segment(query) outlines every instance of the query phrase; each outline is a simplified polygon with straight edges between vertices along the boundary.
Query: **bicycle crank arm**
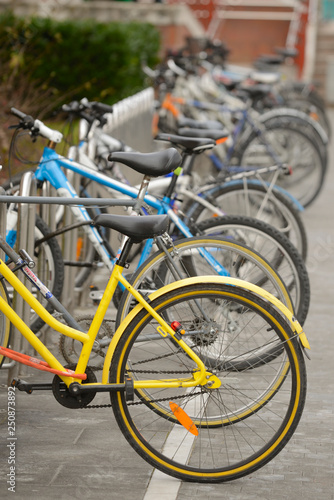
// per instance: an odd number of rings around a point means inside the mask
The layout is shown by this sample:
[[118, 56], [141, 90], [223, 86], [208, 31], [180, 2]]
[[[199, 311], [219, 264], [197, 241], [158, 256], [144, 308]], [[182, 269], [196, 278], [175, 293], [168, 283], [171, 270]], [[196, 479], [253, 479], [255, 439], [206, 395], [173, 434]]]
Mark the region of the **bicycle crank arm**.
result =
[[69, 391], [73, 396], [77, 396], [84, 393], [96, 392], [103, 392], [126, 391], [126, 384], [82, 384], [74, 383], [70, 384]]

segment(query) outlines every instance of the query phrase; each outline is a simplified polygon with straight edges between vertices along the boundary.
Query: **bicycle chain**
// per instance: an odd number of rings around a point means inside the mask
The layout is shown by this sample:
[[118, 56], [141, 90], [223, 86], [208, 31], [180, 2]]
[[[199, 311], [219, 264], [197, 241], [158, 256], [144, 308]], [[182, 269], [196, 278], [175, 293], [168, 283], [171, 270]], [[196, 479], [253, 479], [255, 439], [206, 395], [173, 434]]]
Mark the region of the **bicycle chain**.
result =
[[[154, 358], [142, 360], [135, 363], [135, 365], [142, 364], [152, 361], [154, 361], [168, 357], [172, 356], [178, 353], [174, 352], [173, 352], [163, 355], [154, 357]], [[137, 371], [132, 370], [132, 372], [145, 373], [165, 373], [163, 372], [159, 371], [153, 372], [155, 371], [141, 371], [135, 370]], [[103, 369], [102, 367], [94, 366], [90, 366], [90, 368], [94, 371], [98, 371]], [[189, 373], [187, 372], [164, 372], [167, 373], [173, 373], [177, 374], [182, 373]]]
[[[131, 373], [135, 373], [158, 374], [189, 374], [189, 370], [185, 371], [170, 371], [140, 370], [131, 370]], [[88, 405], [79, 409], [88, 409], [105, 408], [109, 408], [113, 406], [110, 404], [103, 405]], [[154, 402], [160, 402], [169, 401], [172, 399], [179, 399], [184, 397], [183, 395], [181, 396], [176, 396], [172, 398], [163, 398], [152, 400], [150, 401]], [[129, 406], [135, 405], [146, 404], [140, 401], [132, 403], [128, 403]], [[170, 356], [172, 354], [168, 354], [157, 358], [153, 358], [152, 360], [160, 359], [164, 357]], [[144, 360], [135, 364], [140, 364], [151, 360]], [[192, 396], [197, 395], [202, 393], [202, 391], [197, 393], [193, 393]]]
[[[177, 399], [181, 399], [184, 398], [184, 394], [179, 396], [150, 400], [151, 403], [155, 403], [169, 401]], [[107, 404], [103, 405], [90, 405], [78, 408], [81, 409], [88, 409], [107, 408], [111, 408], [113, 404]], [[139, 401], [137, 402], [128, 402], [127, 405], [130, 406], [145, 404], [147, 403], [145, 402]], [[203, 393], [203, 391], [199, 391], [201, 392], [193, 393], [192, 392], [191, 397], [199, 395]]]

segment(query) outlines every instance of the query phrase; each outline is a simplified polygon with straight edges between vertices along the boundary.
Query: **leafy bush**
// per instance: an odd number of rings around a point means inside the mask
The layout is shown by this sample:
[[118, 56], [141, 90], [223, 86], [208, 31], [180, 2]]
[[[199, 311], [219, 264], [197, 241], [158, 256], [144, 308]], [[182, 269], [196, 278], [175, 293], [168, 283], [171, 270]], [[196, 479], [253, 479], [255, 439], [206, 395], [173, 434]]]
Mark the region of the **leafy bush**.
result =
[[[91, 100], [97, 100], [112, 104], [143, 89], [145, 85], [145, 76], [140, 68], [143, 61], [152, 67], [157, 63], [160, 44], [159, 33], [153, 26], [145, 23], [98, 23], [91, 19], [83, 21], [57, 21], [47, 18], [19, 18], [9, 11], [0, 15], [0, 119], [2, 124], [8, 122], [8, 110], [12, 105], [42, 119], [56, 107], [65, 102], [86, 97]], [[6, 150], [8, 146], [4, 137], [4, 132], [0, 131], [1, 150]]]
[[55, 95], [65, 94], [70, 92], [78, 97], [84, 93], [88, 99], [102, 99], [106, 102], [115, 102], [143, 88], [144, 78], [141, 69], [141, 64], [144, 59], [151, 66], [156, 65], [159, 46], [159, 34], [153, 26], [145, 23], [98, 23], [93, 20], [77, 21], [57, 21], [46, 18], [21, 19], [8, 12], [0, 16], [0, 54], [2, 63], [8, 62], [13, 70], [39, 85], [51, 88]]

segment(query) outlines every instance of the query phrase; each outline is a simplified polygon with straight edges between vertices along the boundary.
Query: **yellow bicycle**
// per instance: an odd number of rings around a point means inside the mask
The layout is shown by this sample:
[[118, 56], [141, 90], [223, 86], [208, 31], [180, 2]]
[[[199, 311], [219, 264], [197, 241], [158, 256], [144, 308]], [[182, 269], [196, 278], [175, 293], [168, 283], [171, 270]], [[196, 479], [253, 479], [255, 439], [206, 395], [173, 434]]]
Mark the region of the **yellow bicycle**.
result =
[[[132, 244], [162, 234], [167, 229], [168, 217], [164, 215], [137, 217], [110, 215], [96, 218], [94, 222], [120, 232], [127, 237], [88, 331], [82, 331], [66, 310], [51, 295], [31, 269], [32, 259], [22, 250], [17, 255], [0, 236], [0, 245], [15, 267], [0, 260], [0, 362], [6, 357], [53, 374], [52, 384], [44, 384], [45, 390], [50, 390], [61, 405], [74, 409], [87, 407], [99, 391], [109, 393], [113, 410], [120, 429], [132, 447], [151, 465], [170, 475], [187, 481], [206, 482], [223, 482], [249, 474], [270, 461], [286, 444], [294, 432], [302, 414], [306, 392], [306, 373], [302, 348], [309, 347], [304, 332], [287, 307], [269, 293], [258, 287], [241, 280], [214, 276], [200, 276], [173, 282], [143, 297], [122, 275]], [[21, 295], [26, 302], [52, 329], [83, 344], [76, 366], [64, 366], [32, 331], [11, 307], [6, 291], [6, 282]], [[101, 380], [97, 381], [96, 374], [90, 367], [90, 355], [118, 283], [122, 284], [138, 303], [124, 319], [112, 337], [105, 357]], [[16, 273], [21, 269], [63, 315], [68, 325], [54, 318], [22, 283]], [[31, 357], [8, 348], [11, 322], [27, 340], [40, 356]], [[42, 389], [44, 385], [15, 380], [11, 383], [19, 390], [29, 393]], [[206, 366], [208, 345], [215, 342], [215, 358]]]

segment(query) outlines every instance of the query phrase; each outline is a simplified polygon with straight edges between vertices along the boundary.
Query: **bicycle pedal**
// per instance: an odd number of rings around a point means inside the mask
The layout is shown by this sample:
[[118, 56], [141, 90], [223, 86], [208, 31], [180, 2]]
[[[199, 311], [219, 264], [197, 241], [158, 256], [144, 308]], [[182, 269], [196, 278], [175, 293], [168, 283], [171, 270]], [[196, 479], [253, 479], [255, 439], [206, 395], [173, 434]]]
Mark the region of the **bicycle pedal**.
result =
[[52, 384], [46, 383], [29, 383], [23, 380], [17, 379], [13, 379], [11, 383], [11, 387], [14, 387], [20, 391], [25, 392], [30, 395], [34, 390], [51, 390], [52, 388]]
[[134, 399], [134, 383], [132, 378], [130, 377], [126, 377], [125, 380], [125, 385], [126, 401], [133, 401]]
[[96, 286], [92, 285], [90, 288], [89, 298], [92, 300], [95, 305], [99, 304], [101, 300], [103, 295], [103, 291], [99, 290], [98, 290]]
[[10, 385], [21, 391], [27, 392], [29, 394], [33, 393], [32, 392], [31, 384], [19, 379], [13, 379]]

